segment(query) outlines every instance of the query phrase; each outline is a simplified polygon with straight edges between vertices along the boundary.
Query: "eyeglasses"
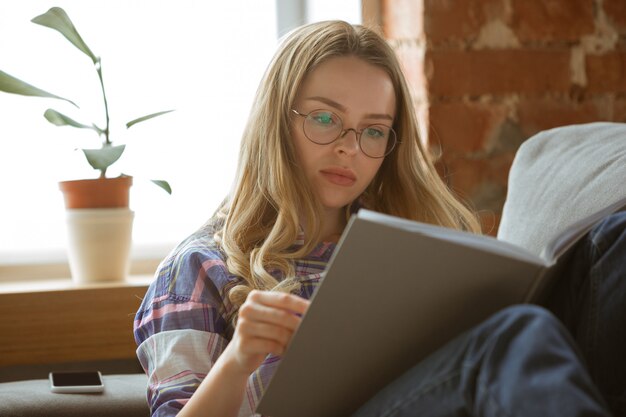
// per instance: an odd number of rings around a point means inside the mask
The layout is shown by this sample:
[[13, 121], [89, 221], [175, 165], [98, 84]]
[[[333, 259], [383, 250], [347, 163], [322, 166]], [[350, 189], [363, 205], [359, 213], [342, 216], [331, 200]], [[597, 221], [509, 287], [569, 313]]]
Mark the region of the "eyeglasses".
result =
[[331, 111], [322, 109], [313, 111], [307, 114], [303, 114], [292, 108], [293, 113], [303, 118], [303, 130], [306, 137], [311, 141], [317, 144], [326, 145], [334, 142], [341, 137], [343, 137], [350, 131], [354, 131], [357, 137], [357, 141], [360, 149], [367, 156], [373, 158], [382, 158], [391, 153], [398, 141], [395, 132], [391, 127], [380, 124], [374, 124], [367, 126], [360, 131], [352, 128], [344, 130], [341, 118]]

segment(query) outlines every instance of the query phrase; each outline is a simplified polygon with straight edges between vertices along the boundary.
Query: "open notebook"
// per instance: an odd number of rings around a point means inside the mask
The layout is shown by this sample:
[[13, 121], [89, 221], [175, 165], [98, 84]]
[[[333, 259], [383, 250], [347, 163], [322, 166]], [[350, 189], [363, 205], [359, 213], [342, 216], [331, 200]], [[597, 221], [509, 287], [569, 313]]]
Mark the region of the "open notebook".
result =
[[512, 304], [540, 301], [568, 255], [568, 249], [596, 223], [603, 217], [626, 206], [623, 200], [573, 226], [555, 238], [540, 257], [514, 245], [496, 239], [405, 220], [361, 209], [349, 222], [330, 262], [320, 287], [260, 403], [257, 412], [274, 417], [347, 416], [379, 390], [417, 362], [462, 332], [479, 323], [495, 312]]

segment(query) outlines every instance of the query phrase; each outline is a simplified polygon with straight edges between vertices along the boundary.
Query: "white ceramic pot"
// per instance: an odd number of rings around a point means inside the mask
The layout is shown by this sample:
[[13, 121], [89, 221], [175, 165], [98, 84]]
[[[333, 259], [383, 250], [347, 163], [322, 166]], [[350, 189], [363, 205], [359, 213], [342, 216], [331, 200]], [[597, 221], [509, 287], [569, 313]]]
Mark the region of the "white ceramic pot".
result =
[[81, 284], [99, 282], [124, 281], [128, 274], [130, 263], [130, 253], [132, 237], [132, 228], [134, 212], [127, 208], [108, 208], [104, 209], [67, 209], [68, 243], [68, 255], [72, 279], [77, 283]]

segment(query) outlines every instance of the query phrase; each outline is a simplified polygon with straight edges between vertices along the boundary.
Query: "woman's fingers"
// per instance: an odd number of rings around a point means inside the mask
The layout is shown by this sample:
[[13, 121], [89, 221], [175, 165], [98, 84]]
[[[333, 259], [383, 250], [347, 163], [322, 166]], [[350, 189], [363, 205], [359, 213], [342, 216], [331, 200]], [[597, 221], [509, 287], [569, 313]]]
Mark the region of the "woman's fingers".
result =
[[251, 372], [259, 366], [267, 354], [282, 355], [289, 344], [294, 333], [301, 321], [301, 315], [305, 313], [309, 305], [309, 301], [291, 294], [263, 291], [252, 291], [238, 311], [238, 319], [233, 340], [228, 349], [247, 372]]
[[299, 314], [304, 314], [310, 302], [298, 296], [292, 294], [264, 291], [252, 290], [248, 296], [248, 299], [253, 302], [290, 311]]
[[253, 351], [267, 346], [269, 353], [281, 354], [289, 343], [294, 332], [300, 324], [301, 319], [300, 315], [304, 313], [309, 305], [309, 301], [290, 294], [278, 293], [263, 291], [252, 291], [240, 309], [237, 330], [238, 335], [246, 346], [246, 350], [251, 347]]
[[309, 301], [290, 294], [284, 294], [256, 291], [252, 291], [249, 295], [246, 301], [241, 307], [239, 311], [239, 319], [266, 323], [284, 327], [292, 331], [296, 329], [300, 322], [300, 316], [305, 312], [309, 305]]
[[240, 335], [244, 338], [253, 338], [269, 340], [286, 346], [291, 339], [293, 332], [284, 327], [282, 327], [270, 324], [255, 322], [246, 322], [245, 320], [241, 322]]
[[299, 324], [300, 319], [296, 314], [289, 311], [254, 303], [248, 303], [241, 306], [239, 313], [239, 321], [245, 320], [251, 322], [258, 322], [270, 324], [275, 326], [284, 327], [291, 330], [295, 330]]

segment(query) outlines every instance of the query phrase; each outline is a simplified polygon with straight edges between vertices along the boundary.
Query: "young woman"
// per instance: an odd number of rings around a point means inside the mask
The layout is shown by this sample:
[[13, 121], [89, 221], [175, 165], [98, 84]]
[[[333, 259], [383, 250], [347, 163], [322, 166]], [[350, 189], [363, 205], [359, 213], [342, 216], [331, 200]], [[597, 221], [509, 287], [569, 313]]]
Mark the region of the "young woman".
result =
[[[182, 243], [163, 261], [135, 319], [135, 333], [139, 358], [149, 377], [149, 402], [154, 416], [251, 416], [298, 325], [350, 214], [361, 207], [424, 222], [475, 232], [480, 230], [474, 215], [453, 197], [436, 173], [419, 140], [416, 119], [409, 92], [393, 52], [381, 37], [366, 28], [336, 21], [313, 24], [299, 28], [284, 40], [268, 69], [258, 91], [242, 141], [237, 174], [232, 192], [205, 226]], [[548, 312], [538, 307], [518, 306], [504, 310], [452, 342], [399, 378], [358, 410], [357, 416], [452, 415], [608, 415], [605, 405], [588, 374], [566, 329]]]

